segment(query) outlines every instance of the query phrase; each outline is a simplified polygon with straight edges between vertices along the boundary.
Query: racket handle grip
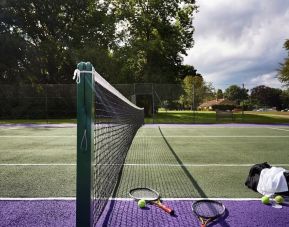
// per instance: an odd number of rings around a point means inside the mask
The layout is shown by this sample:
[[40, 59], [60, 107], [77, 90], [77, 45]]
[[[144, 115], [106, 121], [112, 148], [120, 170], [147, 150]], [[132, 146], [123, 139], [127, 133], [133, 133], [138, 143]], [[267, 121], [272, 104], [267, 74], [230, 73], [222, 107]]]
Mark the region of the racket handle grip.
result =
[[160, 203], [156, 203], [158, 202], [154, 203], [160, 208], [163, 209], [163, 210], [171, 215], [175, 214], [174, 213], [174, 210]]

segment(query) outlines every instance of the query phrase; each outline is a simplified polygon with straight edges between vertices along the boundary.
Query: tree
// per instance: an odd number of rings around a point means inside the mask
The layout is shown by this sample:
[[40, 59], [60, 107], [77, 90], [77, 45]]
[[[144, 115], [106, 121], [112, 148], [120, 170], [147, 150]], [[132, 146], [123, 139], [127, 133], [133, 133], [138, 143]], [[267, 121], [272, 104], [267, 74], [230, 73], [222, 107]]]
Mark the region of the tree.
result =
[[183, 108], [188, 109], [196, 109], [206, 98], [211, 99], [213, 96], [213, 89], [211, 85], [212, 84], [207, 84], [203, 79], [203, 78], [199, 73], [198, 76], [187, 76], [183, 79], [182, 84], [183, 90], [184, 92], [180, 97], [179, 101]]
[[280, 63], [280, 67], [278, 71], [278, 75], [277, 76], [280, 81], [286, 85], [284, 86], [289, 86], [289, 40], [286, 40], [285, 44], [284, 42], [284, 47], [288, 52], [288, 57], [284, 59], [284, 63]]
[[[108, 50], [112, 42], [115, 29], [114, 17], [109, 10], [109, 5], [110, 1], [97, 1], [85, 0], [81, 1], [65, 0], [61, 1], [53, 0], [8, 0], [0, 9], [1, 16], [0, 39], [5, 41], [2, 46], [10, 46], [16, 43], [15, 49], [20, 50], [13, 55], [13, 63], [9, 62], [5, 60], [1, 68], [0, 80], [17, 82], [11, 73], [10, 67], [12, 63], [17, 74], [23, 75], [21, 79], [25, 82], [71, 83], [71, 75], [78, 61], [83, 60], [83, 56], [91, 56], [85, 50], [94, 50], [94, 56], [102, 55], [97, 60], [98, 65], [103, 66], [106, 61], [100, 61], [108, 55]], [[1, 61], [5, 56], [6, 51], [1, 53]], [[14, 48], [10, 48], [10, 53]]]
[[220, 89], [218, 89], [216, 93], [217, 100], [218, 99], [222, 99], [224, 96], [223, 91]]
[[179, 1], [175, 0], [149, 0], [141, 1], [133, 0], [129, 1], [117, 0], [113, 2], [118, 18], [118, 26], [119, 30], [117, 34], [118, 42], [118, 48], [114, 53], [119, 61], [124, 67], [122, 72], [131, 75], [132, 82], [153, 82], [157, 83], [170, 82], [176, 82], [182, 63], [182, 55], [186, 55], [186, 50], [193, 46], [193, 36], [194, 28], [192, 24], [193, 14], [198, 10], [194, 0], [183, 0]]
[[[0, 81], [4, 82], [17, 83], [21, 81], [25, 83], [72, 83], [71, 76], [76, 65], [79, 61], [90, 60], [98, 72], [112, 83], [143, 82], [175, 82], [179, 80], [184, 69], [182, 56], [186, 54], [187, 49], [193, 47], [193, 36], [194, 28], [192, 24], [193, 14], [198, 11], [194, 0], [149, 0], [141, 1], [133, 0], [129, 1], [115, 0], [100, 1], [96, 0], [83, 0], [79, 1], [67, 0], [60, 1], [54, 0], [11, 0], [1, 1], [0, 46]], [[194, 70], [193, 66], [189, 70]]]
[[281, 95], [282, 109], [289, 108], [289, 87], [287, 90], [283, 90]]
[[252, 88], [251, 91], [251, 99], [253, 103], [259, 106], [275, 107], [278, 109], [280, 109], [281, 105], [281, 98], [282, 90], [280, 89], [273, 88], [262, 85]]
[[232, 101], [236, 101], [239, 105], [240, 103], [240, 102], [247, 99], [248, 97], [248, 90], [244, 88], [242, 88], [236, 85], [231, 85], [225, 90], [224, 95], [226, 98]]

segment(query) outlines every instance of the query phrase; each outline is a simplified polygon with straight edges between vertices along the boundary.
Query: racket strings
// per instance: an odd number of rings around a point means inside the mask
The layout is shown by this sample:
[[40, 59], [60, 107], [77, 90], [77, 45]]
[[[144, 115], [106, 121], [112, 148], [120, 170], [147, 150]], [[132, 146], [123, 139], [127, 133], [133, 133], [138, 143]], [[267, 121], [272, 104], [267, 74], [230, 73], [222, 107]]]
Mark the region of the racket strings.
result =
[[157, 200], [159, 196], [153, 191], [149, 189], [144, 188], [140, 188], [138, 189], [132, 190], [130, 193], [132, 197], [136, 198], [137, 199], [153, 200]]
[[202, 217], [209, 218], [214, 218], [214, 217], [222, 215], [224, 211], [224, 206], [221, 204], [213, 202], [203, 202], [199, 203], [196, 203], [194, 206], [194, 210], [196, 214]]

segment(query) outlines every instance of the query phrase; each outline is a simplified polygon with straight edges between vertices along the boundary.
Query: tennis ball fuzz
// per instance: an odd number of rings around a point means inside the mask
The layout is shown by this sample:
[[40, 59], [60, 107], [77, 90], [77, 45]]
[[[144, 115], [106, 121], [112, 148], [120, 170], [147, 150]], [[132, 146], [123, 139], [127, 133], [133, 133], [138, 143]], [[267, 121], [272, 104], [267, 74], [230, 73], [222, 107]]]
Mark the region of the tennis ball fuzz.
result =
[[138, 206], [141, 208], [145, 208], [146, 204], [146, 201], [142, 199], [138, 201]]
[[282, 204], [284, 202], [284, 198], [281, 196], [279, 195], [275, 197], [275, 202], [278, 204]]
[[262, 203], [265, 204], [269, 204], [270, 202], [270, 198], [267, 196], [263, 196], [261, 199]]

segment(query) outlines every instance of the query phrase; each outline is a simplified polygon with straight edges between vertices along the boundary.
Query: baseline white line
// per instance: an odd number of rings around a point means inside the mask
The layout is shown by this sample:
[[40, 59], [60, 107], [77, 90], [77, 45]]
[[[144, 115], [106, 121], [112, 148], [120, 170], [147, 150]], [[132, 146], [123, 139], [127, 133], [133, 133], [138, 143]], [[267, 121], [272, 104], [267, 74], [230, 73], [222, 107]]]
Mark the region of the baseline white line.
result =
[[10, 135], [6, 135], [4, 136], [0, 136], [0, 138], [76, 138], [76, 136], [62, 136], [64, 135], [55, 136], [51, 135], [43, 136], [38, 135], [37, 137], [37, 135], [25, 136]]
[[[204, 199], [215, 200], [219, 200], [226, 201], [224, 200], [231, 201], [252, 201], [250, 200], [256, 201], [260, 201], [260, 198], [162, 198], [161, 196], [161, 200], [168, 201], [192, 201]], [[133, 201], [133, 199], [131, 198], [111, 198], [108, 200], [123, 201]]]
[[[177, 164], [165, 164], [161, 163], [149, 164], [128, 163], [126, 164], [99, 164], [102, 166], [133, 166], [140, 167], [138, 166], [156, 167], [160, 166], [165, 167], [212, 167], [249, 167], [254, 165], [253, 163], [251, 164], [181, 164], [183, 165]], [[78, 164], [58, 163], [41, 163], [37, 164], [33, 163], [22, 163], [24, 164], [18, 163], [0, 163], [0, 166], [75, 166]], [[269, 163], [272, 165], [277, 166], [289, 166], [289, 163], [273, 164]]]
[[[255, 135], [249, 136], [228, 136], [230, 135], [224, 136], [215, 136], [217, 135], [211, 136], [205, 136], [207, 135], [198, 136], [174, 135], [170, 136], [164, 136], [167, 138], [289, 138], [289, 134], [288, 136], [253, 136]], [[63, 135], [55, 136], [50, 135], [44, 136], [35, 136], [37, 135], [26, 136], [9, 135], [1, 136], [0, 134], [0, 138], [76, 138], [76, 136], [61, 136]], [[135, 138], [162, 138], [162, 136], [135, 136]], [[282, 130], [284, 131], [288, 131], [289, 133], [289, 130]]]
[[11, 201], [38, 201], [43, 200], [47, 201], [58, 200], [68, 200], [66, 201], [76, 200], [76, 198], [74, 197], [55, 197], [39, 198], [7, 198], [3, 197], [2, 199], [0, 196], [0, 201], [6, 200]]
[[0, 163], [0, 166], [76, 166], [76, 164], [58, 163], [21, 163], [23, 164], [19, 163]]
[[[213, 198], [193, 198], [189, 197], [191, 198], [161, 198], [161, 200], [168, 201], [192, 201], [204, 199], [216, 200], [227, 201], [258, 201], [261, 199], [259, 198]], [[60, 200], [68, 201], [72, 201], [76, 200], [76, 197], [56, 197], [36, 198], [7, 198], [3, 197], [2, 199], [0, 196], [0, 201], [62, 201]], [[109, 200], [116, 201], [133, 201], [133, 199], [131, 198], [109, 198]]]
[[[130, 163], [132, 164], [122, 164], [125, 166], [162, 166], [167, 167], [182, 167], [180, 166], [187, 167], [211, 167], [209, 166], [218, 167], [247, 167], [255, 165], [255, 164], [251, 163], [253, 164], [181, 164], [183, 165], [177, 164], [163, 164], [159, 163], [153, 164], [140, 164], [134, 163], [136, 164]], [[279, 166], [289, 166], [289, 164], [273, 164], [269, 163], [272, 165]], [[113, 165], [113, 164], [106, 164], [109, 165]], [[102, 165], [104, 165], [103, 163]]]
[[289, 130], [280, 128], [276, 128], [270, 127], [268, 129], [278, 130], [283, 131], [289, 132]]
[[[192, 136], [180, 135], [182, 136], [177, 135], [167, 136], [167, 135], [164, 137], [169, 138], [288, 138], [289, 136], [289, 135], [287, 136], [265, 136], [267, 135], [261, 136], [263, 135], [257, 136], [252, 135], [250, 136], [228, 136], [230, 135], [223, 136], [219, 136], [215, 135], [211, 136], [207, 135], [197, 136]], [[162, 138], [162, 136], [135, 136], [135, 138]]]

